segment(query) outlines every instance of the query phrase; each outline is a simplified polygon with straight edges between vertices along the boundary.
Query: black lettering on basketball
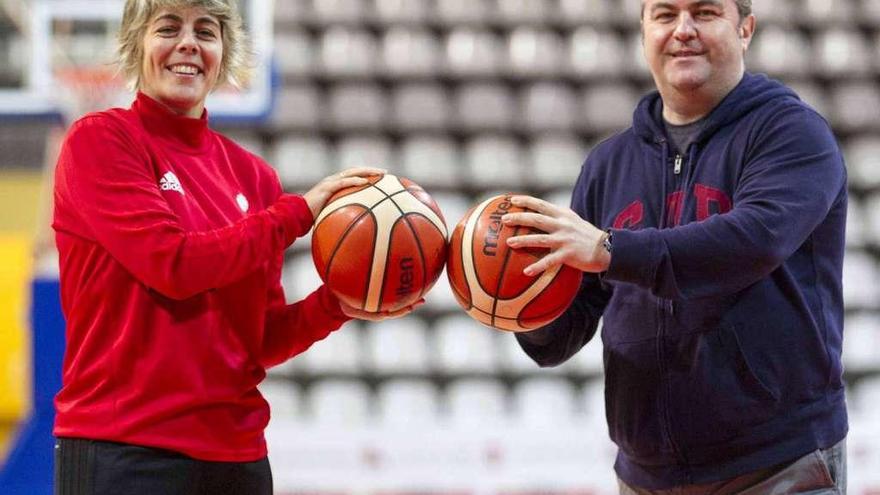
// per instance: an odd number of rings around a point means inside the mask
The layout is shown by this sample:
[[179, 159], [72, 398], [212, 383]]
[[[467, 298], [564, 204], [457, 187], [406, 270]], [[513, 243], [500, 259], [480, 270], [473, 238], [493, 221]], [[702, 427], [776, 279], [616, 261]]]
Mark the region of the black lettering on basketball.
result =
[[409, 294], [413, 291], [413, 287], [414, 277], [413, 272], [414, 266], [413, 259], [409, 257], [405, 257], [400, 260], [399, 266], [401, 270], [398, 287], [395, 292], [399, 296], [405, 296]]
[[511, 206], [509, 194], [503, 200], [489, 216], [490, 222], [487, 227], [486, 233], [484, 238], [482, 251], [484, 255], [493, 257], [497, 255], [498, 240], [500, 232], [503, 227], [501, 220], [502, 216], [507, 213]]

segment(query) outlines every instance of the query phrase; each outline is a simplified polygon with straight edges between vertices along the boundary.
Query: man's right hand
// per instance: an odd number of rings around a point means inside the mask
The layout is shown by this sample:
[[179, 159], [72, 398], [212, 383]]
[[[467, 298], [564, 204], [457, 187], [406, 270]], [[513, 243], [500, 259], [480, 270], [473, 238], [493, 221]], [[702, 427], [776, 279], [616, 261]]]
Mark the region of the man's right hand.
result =
[[323, 179], [307, 192], [303, 196], [307, 203], [311, 211], [313, 218], [316, 218], [325, 205], [328, 199], [338, 191], [345, 188], [367, 184], [366, 177], [386, 174], [387, 170], [371, 167], [357, 167], [347, 169], [341, 172], [334, 174]]

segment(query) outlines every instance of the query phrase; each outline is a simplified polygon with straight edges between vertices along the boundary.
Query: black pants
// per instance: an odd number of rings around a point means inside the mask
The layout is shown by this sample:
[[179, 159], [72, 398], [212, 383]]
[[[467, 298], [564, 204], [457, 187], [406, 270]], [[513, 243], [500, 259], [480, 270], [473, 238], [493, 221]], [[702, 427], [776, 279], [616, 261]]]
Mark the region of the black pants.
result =
[[271, 469], [267, 458], [253, 462], [210, 462], [196, 460], [175, 452], [126, 444], [80, 439], [58, 438], [55, 447], [54, 495], [272, 495], [273, 490]]

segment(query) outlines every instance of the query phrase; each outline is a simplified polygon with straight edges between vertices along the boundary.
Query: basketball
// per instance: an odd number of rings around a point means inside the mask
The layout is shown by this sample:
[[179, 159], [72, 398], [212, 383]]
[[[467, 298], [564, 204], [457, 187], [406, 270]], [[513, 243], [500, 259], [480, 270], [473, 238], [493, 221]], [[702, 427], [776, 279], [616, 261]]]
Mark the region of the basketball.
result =
[[433, 285], [441, 273], [446, 260], [447, 244], [447, 229], [443, 216], [434, 200], [419, 186], [407, 179], [387, 174], [368, 178], [369, 184], [341, 190], [331, 197], [316, 219], [312, 240], [312, 255], [315, 266], [321, 278], [331, 291], [347, 305], [369, 312], [387, 312], [404, 308], [418, 301]]
[[546, 249], [512, 249], [507, 246], [507, 238], [518, 235], [543, 232], [531, 228], [504, 226], [500, 218], [506, 213], [529, 211], [510, 203], [511, 194], [492, 197], [472, 208], [455, 228], [451, 239], [447, 273], [455, 298], [470, 316], [483, 324], [502, 330], [517, 332], [531, 330], [548, 324], [564, 312], [571, 302], [579, 289], [582, 273], [566, 264], [554, 267], [536, 276], [525, 276], [522, 270], [550, 252]]

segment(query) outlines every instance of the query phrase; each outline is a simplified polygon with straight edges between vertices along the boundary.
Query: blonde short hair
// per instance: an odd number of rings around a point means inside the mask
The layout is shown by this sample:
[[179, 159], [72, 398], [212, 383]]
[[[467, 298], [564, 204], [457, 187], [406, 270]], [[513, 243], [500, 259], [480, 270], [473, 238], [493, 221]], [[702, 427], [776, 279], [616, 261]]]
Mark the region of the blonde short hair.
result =
[[131, 89], [139, 89], [144, 53], [143, 42], [149, 22], [157, 12], [163, 9], [173, 9], [193, 7], [204, 7], [209, 14], [217, 18], [221, 25], [223, 52], [217, 84], [229, 83], [236, 87], [244, 87], [250, 82], [252, 68], [249, 41], [243, 27], [243, 23], [236, 0], [127, 0], [118, 34], [117, 56], [120, 69], [128, 81]]

